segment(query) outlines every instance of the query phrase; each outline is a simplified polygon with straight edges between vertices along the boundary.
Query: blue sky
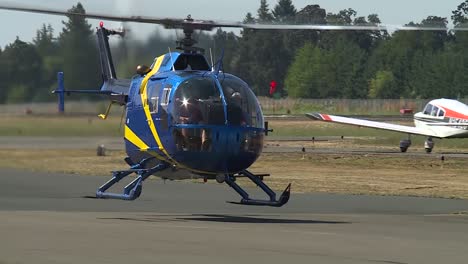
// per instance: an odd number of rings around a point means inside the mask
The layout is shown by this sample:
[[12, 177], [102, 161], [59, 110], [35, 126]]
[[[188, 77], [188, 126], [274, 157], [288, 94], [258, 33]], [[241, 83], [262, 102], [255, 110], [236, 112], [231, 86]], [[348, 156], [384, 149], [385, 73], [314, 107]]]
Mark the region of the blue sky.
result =
[[[172, 1], [150, 0], [139, 0], [135, 1], [127, 0], [80, 0], [88, 11], [127, 15], [144, 15], [160, 17], [171, 17], [182, 18], [191, 13], [193, 18], [235, 21], [241, 21], [247, 12], [255, 14], [261, 0], [178, 0]], [[309, 4], [318, 4], [329, 12], [335, 12], [350, 7], [357, 11], [359, 16], [366, 16], [372, 13], [377, 13], [384, 24], [400, 25], [413, 21], [418, 22], [430, 15], [442, 16], [450, 19], [451, 13], [463, 0], [394, 0], [390, 1], [370, 0], [345, 1], [334, 0], [292, 0], [298, 10]], [[7, 11], [0, 11], [0, 22], [1, 26], [0, 47], [12, 42], [18, 36], [25, 41], [32, 41], [36, 31], [43, 23], [50, 23], [58, 33], [61, 29], [61, 22], [64, 18], [55, 16]], [[26, 4], [44, 7], [50, 7], [66, 10], [79, 1], [66, 0], [26, 0], [6, 1], [0, 0], [0, 3], [11, 3]], [[143, 39], [146, 32], [150, 31], [155, 27], [150, 25], [141, 25], [131, 24], [132, 33]], [[267, 0], [272, 9], [278, 0]], [[110, 27], [119, 27], [119, 23], [105, 23]], [[98, 21], [91, 20], [90, 24], [97, 25]]]

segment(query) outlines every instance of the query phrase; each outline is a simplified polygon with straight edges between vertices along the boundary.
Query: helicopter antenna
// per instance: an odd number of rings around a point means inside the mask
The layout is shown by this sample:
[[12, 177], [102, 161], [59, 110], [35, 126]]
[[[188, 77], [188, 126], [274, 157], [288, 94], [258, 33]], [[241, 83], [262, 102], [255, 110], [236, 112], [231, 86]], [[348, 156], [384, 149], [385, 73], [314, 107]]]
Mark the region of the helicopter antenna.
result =
[[171, 50], [170, 47], [168, 47], [170, 58], [171, 59], [172, 71], [175, 71], [174, 62], [172, 56]]
[[214, 64], [212, 52], [212, 50], [210, 47], [209, 52], [210, 50], [210, 56], [211, 64], [212, 66], [211, 67], [213, 72], [214, 68]]
[[224, 51], [224, 46], [222, 50], [221, 56], [217, 63], [216, 76], [220, 75], [219, 74], [219, 73], [223, 67]]

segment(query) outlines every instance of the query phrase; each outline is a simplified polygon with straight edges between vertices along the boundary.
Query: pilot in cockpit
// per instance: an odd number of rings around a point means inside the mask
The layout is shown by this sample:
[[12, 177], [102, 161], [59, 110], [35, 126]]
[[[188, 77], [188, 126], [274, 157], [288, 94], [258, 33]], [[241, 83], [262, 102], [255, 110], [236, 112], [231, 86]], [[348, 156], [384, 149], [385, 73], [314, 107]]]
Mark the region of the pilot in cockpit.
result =
[[[179, 124], [188, 124], [195, 125], [204, 124], [204, 120], [202, 112], [200, 106], [199, 100], [192, 97], [188, 99], [184, 99], [178, 102], [179, 104]], [[200, 150], [202, 146], [206, 145], [207, 137], [207, 132], [202, 128], [182, 128], [180, 131], [181, 141], [180, 139], [180, 144], [188, 150]]]

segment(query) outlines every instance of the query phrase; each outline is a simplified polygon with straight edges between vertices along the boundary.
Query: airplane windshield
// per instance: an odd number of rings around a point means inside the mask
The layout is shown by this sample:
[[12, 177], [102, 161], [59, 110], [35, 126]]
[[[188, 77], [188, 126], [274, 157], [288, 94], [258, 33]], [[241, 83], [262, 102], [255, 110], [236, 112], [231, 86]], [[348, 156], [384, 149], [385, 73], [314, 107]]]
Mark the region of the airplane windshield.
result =
[[431, 105], [433, 104], [427, 104], [423, 112], [424, 114], [429, 115], [431, 114], [433, 106]]

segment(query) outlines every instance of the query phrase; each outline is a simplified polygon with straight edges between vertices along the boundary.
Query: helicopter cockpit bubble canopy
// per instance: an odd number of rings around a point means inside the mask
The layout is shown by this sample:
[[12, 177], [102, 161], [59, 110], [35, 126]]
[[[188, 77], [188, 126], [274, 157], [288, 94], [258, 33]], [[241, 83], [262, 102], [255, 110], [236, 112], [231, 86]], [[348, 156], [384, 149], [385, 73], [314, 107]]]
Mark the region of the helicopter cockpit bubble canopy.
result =
[[247, 84], [239, 78], [232, 75], [225, 74], [227, 76], [220, 77], [220, 82], [227, 107], [227, 118], [228, 124], [236, 126], [237, 125], [260, 128], [264, 129], [264, 123], [263, 114], [259, 105], [257, 98]]
[[256, 97], [247, 84], [240, 79], [232, 75], [220, 73], [219, 75], [210, 72], [209, 74], [202, 74], [193, 76], [186, 79], [179, 84], [173, 96], [172, 112], [172, 123], [175, 125], [182, 124], [205, 125], [225, 125], [251, 127], [263, 129], [264, 127], [263, 115]]

